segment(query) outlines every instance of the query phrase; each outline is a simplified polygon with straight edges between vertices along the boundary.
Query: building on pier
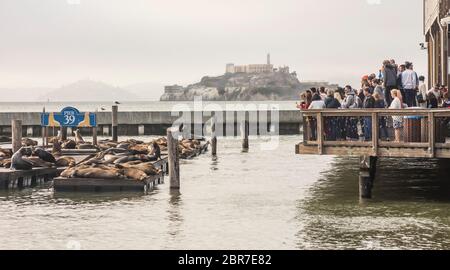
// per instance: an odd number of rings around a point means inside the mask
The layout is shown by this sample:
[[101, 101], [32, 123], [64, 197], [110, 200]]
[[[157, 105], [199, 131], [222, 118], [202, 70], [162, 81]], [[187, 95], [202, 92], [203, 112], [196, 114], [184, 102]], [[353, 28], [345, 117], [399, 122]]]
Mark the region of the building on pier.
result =
[[426, 47], [428, 51], [428, 83], [430, 87], [439, 84], [448, 85], [450, 73], [449, 72], [449, 40], [450, 36], [449, 34], [450, 26], [449, 28], [450, 20], [450, 0], [424, 0], [424, 32], [427, 45]]

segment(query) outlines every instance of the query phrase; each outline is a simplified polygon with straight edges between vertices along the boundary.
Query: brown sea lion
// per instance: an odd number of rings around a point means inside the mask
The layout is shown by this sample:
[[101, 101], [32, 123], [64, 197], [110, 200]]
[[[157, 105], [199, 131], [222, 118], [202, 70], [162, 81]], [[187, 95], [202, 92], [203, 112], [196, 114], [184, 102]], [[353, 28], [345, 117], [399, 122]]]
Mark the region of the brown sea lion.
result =
[[75, 139], [76, 144], [84, 144], [85, 142], [81, 135], [81, 133], [79, 129], [78, 129], [74, 131]]
[[11, 164], [11, 159], [9, 158], [7, 159], [0, 160], [0, 167], [9, 168], [10, 168]]
[[145, 173], [147, 175], [158, 175], [161, 171], [161, 170], [154, 167], [154, 165], [148, 162], [146, 163], [132, 164], [126, 163], [121, 165], [126, 168], [131, 168], [138, 169]]
[[73, 171], [72, 176], [73, 178], [77, 177], [84, 178], [90, 178], [109, 179], [116, 179], [123, 178], [122, 174], [120, 173], [118, 169], [114, 168], [102, 169], [104, 168], [89, 167], [91, 168], [77, 168]]
[[55, 156], [60, 156], [62, 153], [62, 148], [61, 143], [57, 140], [56, 139], [53, 143], [52, 150], [52, 154]]
[[55, 164], [56, 164], [57, 167], [72, 167], [76, 165], [76, 162], [74, 158], [72, 157], [61, 157], [57, 159]]
[[76, 148], [79, 149], [97, 149], [97, 147], [93, 145], [94, 144], [87, 142], [89, 143], [78, 144]]
[[149, 177], [149, 176], [142, 171], [138, 169], [134, 168], [124, 168], [119, 170], [120, 174], [121, 174], [130, 179], [138, 181], [142, 181]]
[[30, 146], [34, 146], [38, 145], [38, 142], [28, 138], [22, 138], [22, 146], [28, 147]]
[[0, 158], [11, 158], [13, 154], [11, 149], [4, 149], [0, 148]]
[[144, 154], [148, 154], [149, 152], [149, 145], [145, 144], [139, 144], [135, 145], [131, 146], [130, 145], [129, 150], [134, 151], [136, 152], [134, 153]]

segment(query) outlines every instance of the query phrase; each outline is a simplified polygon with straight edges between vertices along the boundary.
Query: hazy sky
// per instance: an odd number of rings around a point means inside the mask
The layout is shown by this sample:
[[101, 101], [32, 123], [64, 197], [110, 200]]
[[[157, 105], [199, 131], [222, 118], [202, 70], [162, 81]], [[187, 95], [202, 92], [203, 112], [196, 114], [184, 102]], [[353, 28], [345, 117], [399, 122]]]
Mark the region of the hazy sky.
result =
[[55, 87], [81, 79], [89, 78], [120, 86], [142, 82], [159, 82], [169, 84], [184, 84], [197, 82], [203, 75], [218, 75], [224, 73], [226, 63], [247, 64], [265, 62], [267, 52], [271, 53], [274, 65], [289, 65], [292, 71], [297, 71], [300, 80], [326, 80], [343, 84], [349, 83], [356, 84], [363, 74], [377, 71], [384, 58], [395, 58], [399, 62], [407, 60], [413, 61], [420, 74], [426, 72], [426, 52], [419, 49], [419, 43], [424, 41], [422, 22], [422, 0], [188, 0], [0, 0], [0, 87]]

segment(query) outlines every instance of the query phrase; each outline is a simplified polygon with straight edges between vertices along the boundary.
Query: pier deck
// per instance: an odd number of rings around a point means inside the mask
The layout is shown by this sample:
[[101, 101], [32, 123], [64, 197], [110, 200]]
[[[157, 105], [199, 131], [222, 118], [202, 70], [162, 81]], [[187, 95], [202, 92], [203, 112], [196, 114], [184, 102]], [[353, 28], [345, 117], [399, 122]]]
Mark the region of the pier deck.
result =
[[303, 112], [303, 142], [296, 145], [296, 153], [304, 155], [321, 155], [356, 156], [360, 157], [359, 189], [361, 198], [366, 199], [372, 198], [372, 190], [376, 174], [377, 161], [380, 157], [399, 158], [427, 158], [450, 159], [450, 109], [406, 109], [400, 110], [374, 109], [326, 110], [309, 110]]
[[[296, 145], [296, 154], [325, 155], [368, 156], [379, 157], [420, 158], [450, 158], [450, 135], [449, 128], [450, 110], [440, 109], [430, 110], [422, 109], [385, 110], [356, 109], [352, 110], [311, 110], [303, 112], [303, 142]], [[394, 141], [393, 119], [402, 120], [401, 139], [398, 143]], [[356, 131], [360, 133], [365, 133], [365, 137], [348, 137]], [[382, 128], [386, 130], [387, 136], [382, 136]]]

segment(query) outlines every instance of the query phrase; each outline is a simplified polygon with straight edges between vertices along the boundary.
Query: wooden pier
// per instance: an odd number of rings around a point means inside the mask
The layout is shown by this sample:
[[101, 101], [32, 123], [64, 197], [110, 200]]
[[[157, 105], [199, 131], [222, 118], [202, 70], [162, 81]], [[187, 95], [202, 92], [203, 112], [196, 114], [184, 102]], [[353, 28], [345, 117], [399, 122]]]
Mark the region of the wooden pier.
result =
[[[327, 109], [323, 110], [311, 110], [303, 111], [303, 142], [296, 145], [296, 154], [311, 155], [360, 156], [360, 193], [362, 198], [370, 198], [376, 171], [376, 166], [378, 158], [427, 158], [450, 159], [450, 130], [449, 126], [450, 110], [446, 109], [406, 109], [400, 110], [378, 109], [364, 109], [338, 110]], [[400, 128], [394, 129], [394, 123], [401, 123]], [[397, 131], [397, 138], [394, 137]]]
[[36, 186], [44, 183], [51, 180], [54, 177], [60, 174], [65, 168], [34, 168], [31, 170], [12, 170], [5, 168], [0, 168], [0, 189], [18, 189]]

